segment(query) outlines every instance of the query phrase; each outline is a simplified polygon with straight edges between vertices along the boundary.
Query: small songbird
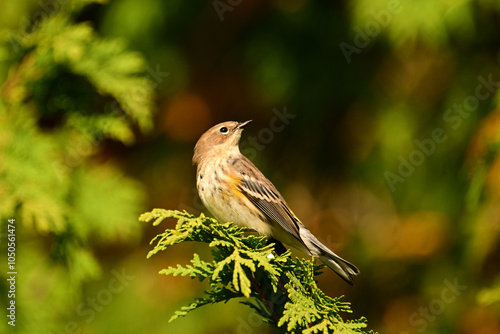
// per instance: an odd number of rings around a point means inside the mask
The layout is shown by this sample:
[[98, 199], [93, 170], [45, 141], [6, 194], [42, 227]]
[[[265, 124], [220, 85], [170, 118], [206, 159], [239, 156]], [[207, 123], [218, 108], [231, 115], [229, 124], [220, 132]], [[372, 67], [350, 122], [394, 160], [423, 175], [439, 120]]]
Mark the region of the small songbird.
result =
[[299, 220], [293, 213], [277, 189], [249, 159], [242, 155], [239, 149], [239, 143], [243, 128], [252, 121], [241, 122], [229, 121], [214, 126], [202, 135], [195, 146], [193, 158], [193, 164], [197, 165], [197, 187], [200, 198], [207, 209], [221, 222], [232, 222], [238, 225], [246, 227], [267, 237], [275, 239], [319, 259], [348, 283], [352, 285], [354, 276], [360, 273], [357, 267], [335, 254], [318, 240]]

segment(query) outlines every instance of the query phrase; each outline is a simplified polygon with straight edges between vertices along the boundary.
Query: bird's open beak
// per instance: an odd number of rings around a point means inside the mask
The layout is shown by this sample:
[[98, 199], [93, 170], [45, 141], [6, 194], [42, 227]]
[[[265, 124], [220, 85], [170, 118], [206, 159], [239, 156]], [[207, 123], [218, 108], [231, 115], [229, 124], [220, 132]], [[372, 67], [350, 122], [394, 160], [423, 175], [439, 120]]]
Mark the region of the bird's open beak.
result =
[[251, 120], [247, 120], [249, 121], [241, 122], [239, 123], [237, 127], [238, 129], [242, 129], [243, 128], [251, 122], [253, 121]]

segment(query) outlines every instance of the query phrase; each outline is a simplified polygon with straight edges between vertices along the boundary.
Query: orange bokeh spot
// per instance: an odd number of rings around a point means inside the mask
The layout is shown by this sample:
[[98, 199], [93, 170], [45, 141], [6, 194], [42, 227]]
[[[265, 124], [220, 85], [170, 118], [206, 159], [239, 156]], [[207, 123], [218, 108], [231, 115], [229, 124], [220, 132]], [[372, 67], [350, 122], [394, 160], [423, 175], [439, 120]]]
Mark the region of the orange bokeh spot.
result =
[[173, 98], [163, 110], [162, 127], [170, 137], [177, 141], [187, 142], [196, 141], [202, 133], [213, 125], [211, 110], [206, 101], [201, 96], [191, 93], [181, 93]]

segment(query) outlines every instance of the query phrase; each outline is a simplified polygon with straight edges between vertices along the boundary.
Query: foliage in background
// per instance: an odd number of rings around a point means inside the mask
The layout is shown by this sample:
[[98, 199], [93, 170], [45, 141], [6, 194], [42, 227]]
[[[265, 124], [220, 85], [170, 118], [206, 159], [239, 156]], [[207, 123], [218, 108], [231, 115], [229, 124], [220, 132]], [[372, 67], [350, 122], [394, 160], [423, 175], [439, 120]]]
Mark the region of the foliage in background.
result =
[[[375, 22], [381, 26], [380, 37], [389, 39], [390, 47], [386, 56], [395, 63], [386, 88], [386, 94], [391, 96], [390, 107], [381, 98], [375, 107], [392, 109], [382, 120], [384, 130], [397, 129], [396, 134], [384, 131], [377, 146], [379, 151], [371, 156], [382, 163], [386, 171], [397, 171], [403, 158], [407, 160], [417, 151], [425, 153], [423, 166], [412, 163], [414, 169], [393, 192], [392, 196], [402, 211], [431, 210], [445, 214], [454, 222], [449, 226], [455, 240], [448, 240], [446, 260], [436, 262], [421, 274], [431, 278], [444, 261], [449, 268], [446, 275], [459, 272], [462, 280], [469, 279], [473, 288], [471, 299], [475, 299], [474, 312], [497, 312], [500, 304], [500, 274], [498, 270], [500, 235], [500, 138], [500, 40], [487, 29], [499, 18], [500, 7], [496, 1], [483, 0], [450, 2], [441, 0], [416, 2], [404, 0], [353, 0], [352, 26], [364, 29]], [[428, 142], [435, 129], [442, 129], [446, 139], [443, 143], [434, 142], [432, 152], [426, 152], [421, 143]], [[469, 311], [462, 305], [451, 310], [456, 320]], [[415, 201], [418, 192], [425, 194], [426, 189], [432, 189], [433, 195], [422, 201]], [[425, 294], [429, 286], [427, 282], [419, 284], [419, 291]], [[446, 321], [438, 318], [435, 328]], [[395, 74], [399, 69], [405, 73], [401, 75]], [[419, 70], [410, 70], [414, 64]], [[441, 226], [450, 224], [442, 221]]]
[[[151, 129], [152, 85], [144, 74], [146, 64], [141, 55], [130, 51], [119, 40], [109, 40], [99, 37], [89, 23], [75, 23], [73, 18], [89, 1], [72, 1], [61, 7], [50, 16], [36, 12], [30, 25], [18, 30], [3, 30], [0, 52], [10, 68], [0, 89], [0, 226], [5, 232], [7, 219], [17, 219], [18, 267], [19, 275], [17, 299], [18, 328], [27, 333], [45, 333], [61, 330], [59, 320], [74, 315], [83, 282], [100, 277], [101, 268], [92, 251], [91, 244], [138, 240], [141, 231], [133, 221], [141, 209], [144, 195], [141, 185], [123, 174], [110, 159], [105, 163], [98, 163], [92, 158], [99, 155], [102, 143], [109, 139], [128, 144], [134, 142], [134, 130], [146, 131]], [[6, 321], [1, 321], [0, 331], [6, 332]], [[6, 284], [3, 278], [0, 286]], [[0, 298], [7, 298], [3, 292]]]
[[297, 259], [292, 261], [290, 251], [275, 257], [273, 244], [266, 245], [266, 237], [252, 235], [244, 236], [247, 229], [229, 223], [221, 224], [215, 219], [206, 217], [202, 214], [196, 217], [186, 212], [171, 210], [156, 209], [140, 216], [140, 220], [146, 222], [153, 221], [153, 225], [158, 225], [166, 218], [178, 219], [175, 229], [166, 229], [164, 233], [158, 235], [150, 242], [156, 244], [153, 250], [149, 252], [148, 258], [177, 244], [188, 241], [207, 243], [212, 249], [213, 261], [205, 261], [195, 252], [190, 265], [171, 267], [161, 270], [159, 274], [188, 276], [193, 279], [197, 278], [201, 281], [208, 280], [210, 287], [205, 293], [208, 297], [198, 298], [188, 306], [183, 307], [171, 317], [171, 321], [204, 305], [230, 301], [236, 298], [245, 298], [243, 303], [253, 308], [272, 328], [278, 328], [280, 333], [365, 333], [366, 319], [362, 318], [354, 321], [344, 321], [338, 312], [352, 312], [348, 303], [342, 301], [342, 297], [334, 298], [328, 297], [317, 287], [315, 279], [323, 265], [319, 267], [310, 261]]
[[[353, 305], [354, 319], [367, 315], [371, 327], [382, 333], [500, 333], [500, 227], [500, 116], [498, 85], [500, 81], [500, 2], [496, 0], [421, 0], [273, 1], [233, 1], [221, 21], [212, 1], [114, 0], [103, 6], [93, 3], [74, 14], [72, 5], [83, 6], [84, 1], [18, 0], [1, 2], [0, 37], [7, 47], [0, 48], [0, 80], [2, 84], [0, 155], [5, 156], [5, 134], [14, 137], [27, 153], [19, 156], [18, 169], [10, 168], [9, 177], [30, 178], [19, 185], [51, 190], [50, 197], [34, 193], [22, 195], [41, 208], [34, 226], [41, 228], [60, 213], [53, 203], [67, 203], [67, 215], [76, 217], [74, 227], [78, 234], [91, 233], [86, 239], [75, 242], [73, 229], [64, 235], [47, 232], [41, 236], [22, 221], [24, 261], [31, 275], [21, 276], [27, 319], [42, 325], [18, 332], [46, 332], [43, 323], [62, 330], [69, 321], [76, 321], [83, 332], [109, 333], [170, 332], [205, 334], [237, 332], [248, 309], [238, 303], [218, 304], [171, 323], [164, 317], [185, 303], [186, 291], [198, 294], [201, 283], [154, 274], [163, 266], [158, 256], [144, 262], [147, 241], [134, 246], [127, 242], [140, 227], [134, 221], [141, 209], [132, 204], [128, 215], [122, 196], [130, 202], [144, 195], [147, 207], [193, 208], [188, 212], [204, 209], [196, 196], [194, 169], [189, 167], [192, 148], [201, 133], [220, 120], [254, 120], [241, 139], [247, 152], [253, 151], [254, 161], [277, 186], [297, 214], [331, 246], [340, 248], [364, 270], [354, 289], [331, 280], [328, 271], [316, 278], [327, 295], [347, 294]], [[22, 102], [34, 112], [30, 122], [13, 122], [16, 113], [5, 114], [4, 82], [9, 73], [18, 73], [24, 55], [34, 51], [21, 48], [33, 30], [59, 11], [71, 14], [73, 25], [91, 25], [98, 39], [118, 38], [142, 53], [152, 69], [170, 73], [167, 80], [156, 80], [152, 87], [158, 91], [158, 111], [152, 135], [126, 147], [93, 132], [82, 142], [73, 122], [63, 122], [66, 112], [53, 113], [54, 108], [83, 109], [100, 114], [124, 115], [109, 93], [102, 94], [87, 78], [65, 69], [40, 66], [34, 72], [8, 77], [16, 79], [42, 73], [53, 73], [29, 93], [34, 97]], [[75, 306], [107, 288], [106, 274], [126, 262], [128, 274], [138, 277], [91, 322], [75, 314]], [[99, 259], [102, 278], [85, 284], [81, 294], [70, 301], [74, 282], [100, 268], [78, 265]], [[445, 280], [455, 281], [468, 287], [451, 303], [438, 307]], [[403, 161], [411, 158], [419, 164], [391, 189], [384, 178], [384, 172], [397, 173]], [[47, 165], [62, 146], [75, 148], [56, 163], [56, 169], [69, 178], [61, 189]], [[490, 78], [489, 96], [473, 104], [479, 77]], [[0, 177], [0, 212], [12, 207], [4, 178]], [[437, 128], [446, 132], [447, 139], [433, 147], [428, 141]], [[284, 107], [296, 117], [285, 125], [274, 111]], [[340, 43], [348, 43], [358, 49], [347, 62]], [[126, 186], [119, 163], [139, 182]], [[189, 260], [184, 253], [176, 248], [169, 252], [179, 264]], [[119, 120], [112, 136], [127, 138]], [[62, 132], [61, 141], [47, 140], [52, 134]], [[70, 99], [51, 98], [55, 91]], [[444, 119], [445, 113], [456, 120], [451, 124]], [[418, 312], [432, 307], [428, 317]], [[179, 249], [194, 247], [192, 243], [183, 243]], [[57, 44], [74, 45], [60, 38]], [[85, 247], [96, 240], [100, 247]], [[158, 234], [143, 225], [146, 233]], [[27, 127], [35, 132], [19, 133]], [[70, 66], [80, 72], [79, 63]], [[427, 154], [420, 149], [427, 142]], [[9, 189], [21, 189], [10, 183]], [[66, 143], [75, 140], [80, 146]]]

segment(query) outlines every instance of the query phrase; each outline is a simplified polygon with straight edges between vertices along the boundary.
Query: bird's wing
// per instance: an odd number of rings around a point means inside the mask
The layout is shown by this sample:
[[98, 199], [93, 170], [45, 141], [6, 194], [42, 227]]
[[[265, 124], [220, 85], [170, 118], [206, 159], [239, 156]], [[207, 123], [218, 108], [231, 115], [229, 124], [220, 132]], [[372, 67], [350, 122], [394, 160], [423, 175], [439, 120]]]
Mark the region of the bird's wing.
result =
[[245, 161], [240, 161], [245, 165], [244, 172], [240, 168], [239, 183], [238, 188], [247, 198], [271, 220], [275, 222], [292, 235], [304, 245], [299, 233], [301, 224], [291, 211], [282, 197], [274, 186], [249, 160], [245, 159]]

